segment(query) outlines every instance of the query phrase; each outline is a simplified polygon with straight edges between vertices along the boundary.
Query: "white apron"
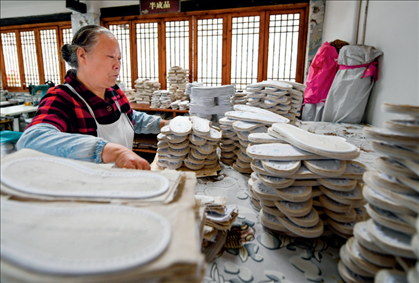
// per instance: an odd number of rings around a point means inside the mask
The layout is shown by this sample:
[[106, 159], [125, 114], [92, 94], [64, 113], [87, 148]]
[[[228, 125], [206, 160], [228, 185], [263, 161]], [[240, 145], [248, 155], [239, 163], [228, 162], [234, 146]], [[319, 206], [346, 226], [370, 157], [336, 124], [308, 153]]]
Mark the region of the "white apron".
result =
[[[91, 108], [88, 103], [84, 100], [82, 96], [78, 94], [76, 90], [70, 85], [66, 83], [65, 85], [75, 94], [84, 101], [88, 108], [90, 113], [94, 119], [97, 126], [97, 136], [106, 140], [110, 142], [119, 144], [126, 147], [131, 150], [132, 150], [134, 135], [134, 129], [126, 113], [122, 113], [119, 103], [115, 100], [116, 105], [121, 114], [119, 119], [113, 123], [109, 124], [99, 124], [96, 119], [92, 109]], [[121, 117], [125, 115], [125, 119]]]

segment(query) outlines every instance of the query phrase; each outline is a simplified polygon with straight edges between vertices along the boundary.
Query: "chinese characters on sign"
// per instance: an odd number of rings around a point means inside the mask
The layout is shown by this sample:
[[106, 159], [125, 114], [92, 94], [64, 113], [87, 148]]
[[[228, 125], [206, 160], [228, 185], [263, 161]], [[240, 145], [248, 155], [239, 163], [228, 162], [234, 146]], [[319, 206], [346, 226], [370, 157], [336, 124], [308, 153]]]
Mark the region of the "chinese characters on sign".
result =
[[180, 12], [180, 0], [166, 0], [161, 1], [157, 0], [144, 0], [146, 1], [140, 0], [140, 5], [141, 15], [152, 14], [163, 13], [176, 12]]

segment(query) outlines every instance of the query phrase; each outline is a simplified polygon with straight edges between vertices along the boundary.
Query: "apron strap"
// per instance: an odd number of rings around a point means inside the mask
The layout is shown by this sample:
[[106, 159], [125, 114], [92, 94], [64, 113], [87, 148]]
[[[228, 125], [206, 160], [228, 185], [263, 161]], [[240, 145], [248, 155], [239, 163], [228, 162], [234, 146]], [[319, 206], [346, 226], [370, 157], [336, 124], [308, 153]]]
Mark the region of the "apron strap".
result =
[[125, 116], [129, 124], [134, 131], [134, 129], [133, 124], [131, 122], [127, 114], [128, 113], [123, 113], [121, 110], [119, 102], [116, 100], [114, 100], [115, 103], [117, 107], [121, 114], [121, 115], [126, 114], [123, 116]]

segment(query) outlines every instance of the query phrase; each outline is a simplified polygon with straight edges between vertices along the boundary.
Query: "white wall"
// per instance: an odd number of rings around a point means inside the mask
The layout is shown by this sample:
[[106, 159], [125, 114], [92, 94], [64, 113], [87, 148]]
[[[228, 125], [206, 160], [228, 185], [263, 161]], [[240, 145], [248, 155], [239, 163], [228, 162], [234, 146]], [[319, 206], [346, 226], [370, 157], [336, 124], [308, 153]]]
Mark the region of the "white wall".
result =
[[[65, 13], [72, 12], [72, 10], [65, 8], [65, 0], [57, 1], [34, 1], [36, 0], [28, 1], [14, 1], [0, 0], [1, 19], [7, 18], [24, 17], [29, 16], [46, 15], [60, 13]], [[87, 12], [91, 12], [100, 13], [100, 8], [108, 7], [123, 6], [134, 5], [138, 5], [139, 1], [132, 0], [130, 1], [112, 1], [87, 0], [83, 1], [80, 1], [87, 4]]]
[[329, 42], [338, 39], [346, 41], [352, 44], [356, 44], [356, 27], [357, 25], [359, 1], [326, 1], [325, 15], [322, 39], [323, 43], [327, 41]]
[[72, 11], [65, 8], [65, 1], [8, 1], [0, 0], [1, 10], [1, 19], [7, 18], [24, 17], [29, 16], [44, 15], [60, 13], [67, 13]]
[[370, 1], [369, 4], [366, 29], [365, 44], [374, 46], [383, 51], [384, 55], [379, 60], [379, 79], [374, 86], [367, 109], [367, 122], [375, 126], [382, 127], [385, 120], [397, 117], [381, 111], [381, 106], [383, 102], [387, 102], [399, 104], [408, 104], [419, 105], [419, 1]]
[[[365, 35], [365, 44], [373, 46], [385, 54], [379, 58], [379, 78], [374, 87], [366, 111], [366, 122], [378, 127], [382, 127], [385, 120], [391, 119], [397, 116], [381, 111], [382, 102], [419, 105], [419, 1], [382, 1], [370, 0], [368, 10]], [[356, 37], [359, 5], [359, 1], [327, 1], [324, 26], [323, 42], [338, 39], [345, 40], [352, 44], [356, 44]], [[363, 17], [365, 0], [362, 5], [358, 39], [362, 38], [364, 21]]]

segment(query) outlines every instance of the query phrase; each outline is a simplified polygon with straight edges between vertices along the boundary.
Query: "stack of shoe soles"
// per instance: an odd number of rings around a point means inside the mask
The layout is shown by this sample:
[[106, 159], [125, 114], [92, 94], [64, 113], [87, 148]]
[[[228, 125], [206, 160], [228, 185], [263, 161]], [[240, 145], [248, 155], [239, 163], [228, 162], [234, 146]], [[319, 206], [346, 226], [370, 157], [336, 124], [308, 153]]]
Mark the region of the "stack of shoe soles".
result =
[[191, 94], [190, 96], [191, 100], [189, 108], [190, 110], [190, 114], [204, 118], [209, 120], [218, 121], [219, 119], [224, 117], [224, 113], [233, 109], [230, 102], [230, 98], [235, 92], [234, 85], [222, 85], [224, 86], [201, 87], [197, 86], [191, 88]]
[[179, 172], [172, 170], [157, 172], [112, 168], [108, 165], [96, 164], [57, 157], [31, 150], [25, 149], [1, 158], [1, 282], [165, 282], [169, 281], [186, 282], [202, 282], [204, 258], [199, 248], [200, 244], [196, 232], [204, 223], [197, 221], [199, 208], [194, 197], [195, 192], [196, 176], [193, 172]]
[[253, 84], [247, 86], [244, 92], [246, 95], [247, 101], [246, 105], [263, 108], [285, 117], [289, 119], [291, 124], [295, 124], [295, 123], [300, 115], [300, 110], [303, 99], [304, 91], [306, 86], [298, 83], [278, 81], [269, 80], [271, 81], [265, 81]]
[[136, 92], [135, 97], [136, 103], [145, 104], [149, 104], [150, 102], [150, 98], [153, 94], [154, 92], [159, 90], [161, 86], [159, 82], [157, 81], [145, 79], [140, 79], [140, 78], [135, 81], [135, 86]]
[[235, 105], [233, 109], [237, 111], [230, 111], [225, 113], [225, 117], [219, 120], [220, 126], [222, 130], [222, 139], [220, 144], [221, 152], [221, 161], [226, 164], [231, 165], [238, 171], [241, 173], [252, 173], [253, 171], [250, 166], [251, 158], [247, 155], [246, 150], [250, 143], [248, 136], [253, 133], [267, 133], [267, 128], [274, 123], [289, 123], [288, 119], [281, 116], [270, 111], [256, 107], [245, 105]]
[[[165, 90], [161, 90], [160, 92], [159, 101], [160, 105], [159, 108], [162, 109], [166, 109], [170, 108], [172, 99], [173, 99], [173, 93], [169, 91]], [[154, 94], [153, 95], [154, 97]], [[153, 98], [152, 99], [153, 101]]]
[[203, 252], [208, 262], [214, 259], [223, 246], [226, 240], [228, 232], [232, 227], [238, 215], [237, 207], [226, 207], [225, 197], [212, 197], [199, 195], [195, 195], [196, 199], [200, 201], [201, 208], [205, 210], [205, 225], [203, 229], [203, 235], [202, 244]]
[[247, 155], [252, 158], [251, 165], [253, 172], [249, 181], [251, 200], [254, 207], [260, 210], [261, 222], [268, 229], [288, 235], [311, 238], [334, 233], [348, 239], [352, 235], [354, 226], [357, 222], [362, 221], [366, 213], [363, 207], [365, 203], [362, 194], [362, 176], [366, 169], [364, 165], [353, 160], [360, 155], [359, 149], [342, 138], [312, 134], [289, 124], [277, 123], [267, 130], [271, 137], [253, 134], [248, 137], [256, 144], [247, 147]]
[[189, 95], [185, 94], [186, 86], [188, 82], [189, 76], [189, 71], [188, 69], [184, 69], [178, 66], [173, 66], [169, 69], [167, 79], [169, 86], [168, 90], [173, 93], [173, 95], [172, 102], [178, 100], [185, 101], [189, 101]]
[[385, 155], [375, 160], [375, 170], [371, 170], [364, 173], [363, 179], [365, 183], [363, 194], [368, 203], [366, 207], [371, 219], [357, 224], [354, 230], [355, 238], [347, 242], [340, 252], [342, 260], [339, 265], [339, 271], [343, 279], [347, 282], [373, 282], [375, 276], [375, 282], [419, 282], [419, 268], [413, 264], [419, 255], [419, 243], [417, 233], [417, 216], [419, 209], [419, 106], [385, 104], [381, 108], [387, 112], [403, 115], [400, 119], [386, 121], [383, 129], [368, 127], [364, 128], [365, 137], [371, 140], [374, 150]]
[[136, 90], [134, 89], [125, 89], [127, 90], [123, 91], [129, 101], [130, 102], [134, 102], [136, 101], [135, 97], [136, 93]]
[[248, 93], [244, 92], [236, 92], [231, 98], [230, 100], [232, 105], [243, 104], [243, 105], [247, 103], [247, 97], [246, 97]]
[[169, 125], [162, 128], [160, 133], [157, 137], [158, 140], [157, 149], [158, 156], [157, 165], [164, 168], [174, 169], [178, 169], [184, 166], [191, 170], [210, 169], [217, 167], [218, 161], [216, 150], [218, 144], [221, 139], [221, 131], [211, 126], [210, 121], [196, 116], [189, 117], [183, 116], [178, 116], [171, 120]]

